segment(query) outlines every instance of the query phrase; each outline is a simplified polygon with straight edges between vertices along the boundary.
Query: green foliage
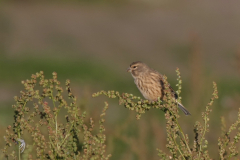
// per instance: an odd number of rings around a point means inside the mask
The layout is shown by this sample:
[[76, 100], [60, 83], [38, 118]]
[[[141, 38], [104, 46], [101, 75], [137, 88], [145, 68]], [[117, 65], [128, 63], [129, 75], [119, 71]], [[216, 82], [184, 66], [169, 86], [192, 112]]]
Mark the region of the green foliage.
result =
[[[238, 117], [237, 121], [230, 126], [227, 132], [226, 127], [226, 126], [224, 117], [221, 117], [222, 126], [222, 137], [219, 137], [218, 142], [220, 158], [223, 159], [229, 159], [238, 155], [239, 153], [237, 145], [238, 141], [239, 143], [240, 137], [240, 110], [239, 108]], [[237, 129], [237, 131], [235, 135], [234, 134], [233, 139], [231, 142], [231, 139], [230, 134]]]
[[[57, 78], [57, 75], [54, 71], [52, 79], [44, 79], [43, 71], [31, 76], [31, 79], [22, 82], [26, 90], [20, 92], [20, 96], [15, 98], [16, 103], [13, 107], [15, 111], [13, 126], [9, 126], [4, 137], [6, 144], [3, 150], [6, 158], [21, 159], [21, 158], [28, 159], [109, 159], [110, 155], [106, 155], [106, 136], [104, 133], [105, 129], [103, 124], [105, 120], [104, 117], [109, 104], [105, 101], [105, 106], [100, 116], [99, 129], [96, 129], [93, 119], [90, 117], [90, 123], [86, 123], [83, 119], [87, 116], [85, 112], [81, 112], [76, 103], [76, 98], [73, 94], [70, 87], [70, 81], [66, 80], [66, 95], [64, 93]], [[164, 81], [166, 95], [162, 101], [151, 102], [147, 100], [143, 100], [139, 97], [126, 93], [121, 94], [117, 91], [101, 91], [93, 94], [93, 97], [104, 95], [109, 98], [118, 99], [119, 104], [132, 111], [136, 112], [136, 119], [140, 119], [142, 114], [146, 113], [149, 109], [160, 109], [165, 113], [167, 140], [166, 147], [168, 150], [167, 152], [157, 148], [158, 156], [162, 159], [211, 159], [209, 154], [208, 143], [206, 136], [210, 129], [209, 122], [209, 115], [212, 111], [211, 107], [213, 103], [218, 97], [217, 85], [213, 81], [213, 93], [209, 103], [206, 105], [205, 110], [202, 114], [202, 120], [196, 122], [193, 128], [194, 136], [194, 142], [190, 143], [188, 134], [184, 133], [179, 121], [180, 116], [178, 112], [177, 102], [172, 99], [166, 75]], [[240, 109], [239, 111], [238, 118], [227, 131], [224, 118], [222, 118], [222, 136], [218, 139], [219, 155], [220, 159], [230, 159], [238, 155], [237, 145], [240, 139]], [[182, 83], [179, 69], [177, 69], [177, 92], [179, 96], [178, 102], [180, 102], [181, 85]], [[18, 146], [17, 152], [13, 149]], [[65, 100], [65, 95], [69, 100]], [[59, 115], [65, 114], [64, 117]], [[25, 145], [27, 146], [25, 151]]]
[[[24, 151], [25, 145], [30, 146], [31, 151], [27, 150], [24, 156], [28, 155], [28, 159], [81, 159], [108, 159], [111, 155], [105, 155], [105, 145], [106, 137], [104, 134], [105, 129], [103, 125], [105, 112], [109, 105], [106, 102], [102, 114], [99, 116], [101, 117], [99, 129], [97, 134], [93, 134], [94, 124], [93, 120], [91, 118], [89, 126], [83, 122], [86, 114], [85, 112], [81, 113], [79, 108], [76, 103], [76, 97], [72, 94], [69, 80], [66, 81], [66, 87], [68, 102], [63, 95], [63, 89], [60, 85], [60, 83], [57, 79], [57, 73], [53, 72], [53, 79], [44, 79], [43, 71], [34, 75], [32, 75], [30, 80], [21, 81], [25, 88], [25, 90], [20, 92], [20, 96], [15, 98], [16, 103], [13, 107], [15, 111], [14, 120], [15, 120], [13, 126], [9, 126], [6, 131], [6, 135], [4, 137], [6, 144], [3, 150], [6, 158], [21, 159], [20, 154]], [[22, 138], [25, 134], [31, 137], [32, 144], [24, 141], [29, 139]], [[14, 144], [19, 146], [17, 153], [11, 148]], [[59, 116], [61, 111], [65, 110], [66, 112], [65, 118]], [[40, 89], [37, 88], [39, 84]]]

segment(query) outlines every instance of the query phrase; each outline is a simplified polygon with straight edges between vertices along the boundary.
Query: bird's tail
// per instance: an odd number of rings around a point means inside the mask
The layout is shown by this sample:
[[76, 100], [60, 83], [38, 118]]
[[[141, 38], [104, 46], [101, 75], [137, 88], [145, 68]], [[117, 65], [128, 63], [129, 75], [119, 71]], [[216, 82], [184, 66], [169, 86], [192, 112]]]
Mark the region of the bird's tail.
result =
[[178, 107], [183, 111], [185, 115], [192, 115], [190, 113], [181, 103], [177, 102], [178, 103]]

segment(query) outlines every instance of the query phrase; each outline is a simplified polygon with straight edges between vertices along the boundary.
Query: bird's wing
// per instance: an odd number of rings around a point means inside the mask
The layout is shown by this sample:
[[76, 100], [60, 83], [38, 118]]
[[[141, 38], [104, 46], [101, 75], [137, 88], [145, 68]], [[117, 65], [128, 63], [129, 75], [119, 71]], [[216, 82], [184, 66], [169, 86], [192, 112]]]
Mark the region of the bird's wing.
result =
[[[178, 99], [178, 95], [170, 85], [169, 83], [169, 88], [171, 92], [173, 97], [176, 99]], [[165, 90], [163, 79], [162, 78], [164, 77], [160, 77], [159, 81], [160, 80], [161, 87], [162, 86], [163, 91], [164, 93], [164, 88]]]
[[176, 98], [174, 99], [178, 99], [178, 95], [169, 84], [169, 90], [170, 88], [172, 95]]

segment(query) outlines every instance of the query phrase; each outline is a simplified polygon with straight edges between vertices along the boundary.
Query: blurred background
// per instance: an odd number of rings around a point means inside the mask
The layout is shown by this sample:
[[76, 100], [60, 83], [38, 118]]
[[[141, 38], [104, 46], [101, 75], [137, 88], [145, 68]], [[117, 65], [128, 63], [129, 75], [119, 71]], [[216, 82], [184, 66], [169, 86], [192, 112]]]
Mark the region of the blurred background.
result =
[[[166, 138], [164, 114], [160, 111], [152, 109], [142, 116], [140, 120], [135, 120], [135, 113], [129, 111], [122, 106], [118, 106], [118, 100], [109, 100], [105, 97], [91, 98], [92, 93], [101, 90], [113, 90], [141, 95], [136, 87], [130, 74], [125, 71], [133, 61], [142, 61], [163, 74], [167, 75], [172, 87], [176, 89], [176, 68], [180, 67], [183, 83], [182, 96], [182, 102], [192, 115], [186, 117], [181, 113], [180, 122], [186, 134], [189, 134], [191, 145], [193, 141], [193, 125], [196, 120], [201, 120], [201, 113], [211, 97], [213, 80], [217, 83], [219, 91], [219, 98], [214, 104], [210, 118], [210, 133], [206, 133], [209, 141], [210, 155], [214, 158], [218, 157], [217, 141], [221, 130], [220, 117], [224, 115], [228, 126], [236, 120], [238, 109], [240, 105], [240, 35], [240, 1], [236, 0], [225, 1], [221, 0], [204, 0], [198, 1], [186, 0], [180, 1], [164, 0], [81, 0], [58, 1], [2, 0], [0, 4], [0, 130], [0, 137], [4, 135], [5, 128], [13, 123], [13, 111], [11, 107], [14, 102], [13, 97], [23, 90], [21, 80], [30, 79], [30, 75], [42, 70], [49, 79], [53, 71], [58, 72], [58, 77], [64, 86], [65, 79], [70, 79], [72, 84], [73, 92], [78, 98], [79, 105], [82, 109], [87, 111], [88, 117], [93, 117], [97, 123], [104, 104], [106, 100], [111, 104], [107, 113], [106, 129], [107, 139], [107, 153], [111, 153], [114, 160], [135, 160], [158, 159], [156, 148], [166, 151]], [[4, 141], [0, 141], [0, 149], [4, 145]]]

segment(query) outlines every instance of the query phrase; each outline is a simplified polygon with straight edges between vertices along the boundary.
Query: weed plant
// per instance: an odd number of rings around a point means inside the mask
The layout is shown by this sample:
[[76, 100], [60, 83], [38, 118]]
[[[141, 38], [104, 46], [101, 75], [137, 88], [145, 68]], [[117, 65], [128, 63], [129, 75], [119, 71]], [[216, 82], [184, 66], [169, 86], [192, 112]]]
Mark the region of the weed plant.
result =
[[[97, 129], [92, 118], [86, 123], [86, 112], [80, 110], [77, 104], [77, 99], [73, 94], [68, 79], [65, 84], [65, 93], [57, 78], [57, 73], [53, 72], [53, 79], [45, 79], [43, 71], [31, 76], [30, 80], [21, 81], [24, 86], [24, 91], [21, 91], [19, 96], [14, 97], [16, 103], [12, 106], [14, 109], [14, 124], [7, 127], [4, 139], [6, 143], [2, 150], [6, 159], [66, 159], [99, 160], [109, 159], [112, 155], [106, 153], [106, 137], [104, 124], [106, 111], [108, 107], [108, 103], [106, 102], [100, 117], [99, 126]], [[177, 104], [171, 97], [171, 93], [169, 88], [166, 75], [164, 78], [165, 91], [168, 95], [162, 101], [159, 99], [155, 102], [151, 102], [147, 100], [143, 100], [139, 97], [126, 93], [120, 93], [117, 91], [101, 91], [93, 94], [93, 97], [104, 95], [110, 98], [118, 99], [119, 105], [123, 105], [126, 109], [136, 112], [136, 119], [140, 119], [142, 114], [146, 113], [149, 109], [160, 109], [165, 113], [167, 140], [166, 146], [169, 151], [165, 152], [161, 149], [157, 149], [158, 154], [161, 159], [177, 159], [182, 160], [195, 159], [199, 160], [206, 159], [212, 159], [209, 154], [208, 141], [205, 134], [210, 131], [209, 120], [209, 115], [212, 111], [211, 107], [213, 103], [218, 97], [217, 85], [213, 81], [213, 93], [209, 103], [206, 105], [205, 110], [202, 114], [202, 120], [195, 122], [193, 129], [194, 135], [194, 142], [190, 144], [188, 134], [184, 133], [179, 121], [179, 116]], [[219, 159], [223, 160], [237, 157], [239, 151], [237, 147], [240, 137], [240, 110], [237, 119], [227, 130], [224, 117], [221, 118], [222, 124], [222, 135], [218, 140]], [[182, 82], [179, 69], [177, 71], [178, 90], [176, 91], [179, 96], [178, 102], [182, 101], [180, 96]]]

